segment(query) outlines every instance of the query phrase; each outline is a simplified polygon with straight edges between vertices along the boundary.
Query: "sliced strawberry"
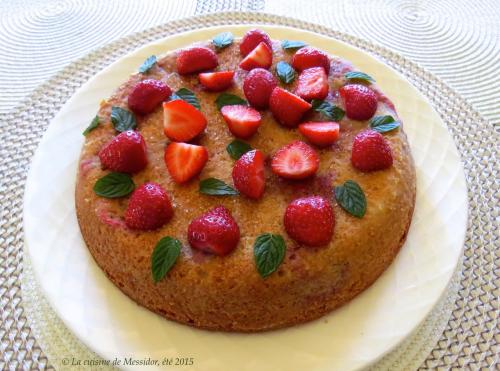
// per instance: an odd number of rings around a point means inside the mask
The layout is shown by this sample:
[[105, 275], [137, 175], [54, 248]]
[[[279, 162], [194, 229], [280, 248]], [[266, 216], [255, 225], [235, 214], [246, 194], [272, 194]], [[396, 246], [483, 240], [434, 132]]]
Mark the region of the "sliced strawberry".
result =
[[164, 115], [164, 133], [172, 141], [186, 142], [191, 140], [205, 130], [207, 123], [205, 116], [193, 106], [182, 100], [179, 99], [163, 103]]
[[243, 69], [248, 71], [255, 68], [261, 68], [268, 69], [272, 64], [272, 49], [264, 42], [262, 42], [244, 58], [238, 66]]
[[250, 198], [258, 199], [263, 195], [265, 188], [264, 159], [264, 156], [260, 150], [253, 150], [246, 153], [236, 161], [233, 168], [232, 175], [234, 185], [238, 191]]
[[303, 115], [311, 108], [311, 104], [304, 100], [298, 96], [279, 87], [276, 87], [271, 94], [269, 104], [271, 112], [276, 120], [283, 125], [290, 127], [296, 126], [300, 121]]
[[243, 88], [244, 93], [250, 105], [258, 109], [266, 109], [269, 105], [269, 99], [273, 90], [278, 84], [276, 79], [271, 72], [262, 68], [255, 68], [250, 71], [244, 79]]
[[300, 133], [306, 137], [310, 142], [316, 145], [321, 147], [330, 145], [337, 141], [339, 137], [340, 133], [339, 124], [335, 122], [307, 122], [299, 125], [299, 129]]
[[377, 96], [373, 90], [361, 84], [348, 84], [339, 89], [339, 93], [343, 101], [346, 113], [349, 118], [355, 120], [368, 120], [374, 115], [377, 109]]
[[246, 32], [241, 41], [240, 46], [240, 52], [242, 56], [246, 56], [253, 50], [263, 41], [272, 51], [272, 44], [271, 40], [267, 34], [261, 30], [257, 29], [253, 29]]
[[165, 150], [164, 159], [166, 166], [173, 180], [178, 183], [184, 183], [200, 173], [208, 159], [208, 153], [205, 147], [197, 145], [183, 143], [171, 142]]
[[392, 150], [387, 140], [380, 133], [370, 129], [366, 129], [358, 133], [354, 139], [352, 148], [351, 159], [351, 163], [355, 168], [364, 172], [367, 172], [386, 169], [392, 166], [393, 162]]
[[218, 60], [217, 56], [211, 49], [204, 47], [191, 47], [193, 48], [185, 49], [180, 51], [177, 57], [176, 64], [178, 73], [182, 75], [194, 73], [209, 70], [215, 68], [218, 64]]
[[153, 111], [160, 103], [169, 98], [172, 92], [169, 86], [162, 81], [151, 79], [146, 79], [136, 84], [128, 97], [128, 107], [135, 113], [143, 115], [147, 114]]
[[221, 114], [228, 125], [229, 129], [234, 136], [244, 139], [251, 137], [258, 129], [261, 123], [261, 116], [259, 112], [252, 108], [245, 105], [229, 105], [222, 107]]
[[219, 72], [213, 72], [201, 73], [198, 75], [200, 83], [209, 91], [222, 91], [230, 87], [233, 83], [234, 71], [223, 71]]
[[191, 247], [197, 249], [221, 256], [226, 255], [235, 249], [238, 244], [240, 237], [240, 231], [238, 226], [231, 214], [229, 210], [222, 206], [218, 206], [197, 218], [192, 221], [188, 227], [188, 241]]
[[274, 155], [272, 159], [271, 166], [273, 173], [285, 178], [292, 179], [303, 179], [314, 175], [318, 169], [319, 165], [319, 158], [315, 150], [305, 143], [301, 141], [295, 141], [278, 150]]
[[298, 84], [295, 90], [295, 94], [306, 100], [318, 99], [321, 100], [325, 99], [328, 94], [328, 78], [325, 71], [322, 67], [315, 67], [303, 70], [299, 76]]
[[100, 159], [102, 166], [113, 171], [129, 173], [133, 173], [138, 172], [145, 168], [147, 164], [146, 144], [140, 133], [132, 130], [128, 130], [119, 134], [110, 141], [100, 150], [98, 155]]
[[316, 49], [312, 47], [305, 47], [298, 50], [294, 55], [292, 61], [292, 66], [300, 72], [306, 69], [314, 67], [323, 67], [328, 76], [330, 69], [330, 62], [328, 56], [323, 51]]

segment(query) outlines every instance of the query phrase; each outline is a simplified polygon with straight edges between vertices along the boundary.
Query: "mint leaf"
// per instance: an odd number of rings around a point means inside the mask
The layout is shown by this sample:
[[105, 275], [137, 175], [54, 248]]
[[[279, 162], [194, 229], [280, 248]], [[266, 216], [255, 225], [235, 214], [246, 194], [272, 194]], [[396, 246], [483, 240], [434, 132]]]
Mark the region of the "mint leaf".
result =
[[212, 41], [215, 46], [217, 50], [221, 50], [226, 47], [232, 44], [234, 39], [233, 34], [230, 32], [224, 32], [215, 36]]
[[99, 126], [99, 119], [98, 115], [96, 115], [89, 125], [83, 132], [82, 134], [85, 136], [87, 135], [93, 130]]
[[370, 123], [370, 127], [374, 130], [380, 132], [378, 133], [383, 133], [391, 131], [399, 127], [400, 123], [396, 121], [393, 117], [389, 115], [384, 115], [386, 116], [376, 116], [371, 119]]
[[111, 172], [97, 180], [93, 188], [94, 191], [97, 195], [108, 198], [116, 198], [123, 197], [131, 193], [135, 189], [135, 185], [132, 179], [129, 174], [115, 172]]
[[276, 68], [276, 72], [279, 78], [284, 84], [288, 84], [294, 81], [295, 77], [295, 71], [293, 67], [289, 64], [283, 61], [281, 61], [277, 63]]
[[232, 94], [226, 93], [222, 93], [216, 98], [215, 102], [219, 110], [223, 107], [227, 105], [246, 105], [248, 104], [246, 100], [238, 96]]
[[139, 68], [139, 72], [145, 74], [147, 74], [152, 67], [157, 63], [157, 58], [155, 55], [151, 55], [151, 56], [147, 58]]
[[322, 114], [328, 118], [334, 121], [340, 121], [344, 117], [345, 113], [340, 107], [333, 105], [329, 102], [322, 100], [313, 99], [311, 103], [313, 110]]
[[114, 106], [113, 105], [111, 113], [111, 121], [116, 131], [122, 132], [133, 129], [137, 126], [136, 122], [135, 117], [131, 112], [120, 107]]
[[303, 47], [307, 46], [307, 44], [303, 42], [299, 41], [289, 40], [283, 40], [281, 44], [282, 48], [286, 50], [297, 50]]
[[347, 180], [342, 186], [336, 186], [334, 189], [335, 197], [340, 206], [346, 211], [356, 217], [361, 218], [365, 215], [366, 211], [367, 204], [365, 195], [363, 191], [359, 185], [355, 181], [351, 180]]
[[182, 245], [180, 241], [171, 237], [167, 237], [160, 239], [152, 253], [151, 260], [151, 264], [152, 276], [155, 283], [159, 282], [170, 270], [174, 265], [180, 253]]
[[237, 195], [240, 193], [233, 188], [222, 181], [215, 178], [209, 178], [202, 180], [199, 184], [199, 192], [204, 194], [211, 195], [221, 196], [228, 195]]
[[241, 156], [247, 152], [252, 150], [252, 147], [247, 143], [236, 139], [227, 145], [226, 149], [229, 154], [234, 160], [238, 160]]
[[345, 73], [344, 77], [348, 80], [358, 80], [365, 81], [371, 83], [376, 81], [372, 78], [372, 77], [365, 73], [357, 71], [353, 71]]
[[275, 272], [284, 259], [286, 248], [285, 242], [282, 236], [268, 233], [257, 236], [254, 245], [254, 256], [257, 269], [261, 277], [265, 278]]
[[181, 88], [171, 95], [170, 100], [179, 100], [177, 99], [183, 100], [195, 107], [196, 109], [200, 110], [201, 107], [199, 101], [196, 96], [195, 93], [186, 88]]

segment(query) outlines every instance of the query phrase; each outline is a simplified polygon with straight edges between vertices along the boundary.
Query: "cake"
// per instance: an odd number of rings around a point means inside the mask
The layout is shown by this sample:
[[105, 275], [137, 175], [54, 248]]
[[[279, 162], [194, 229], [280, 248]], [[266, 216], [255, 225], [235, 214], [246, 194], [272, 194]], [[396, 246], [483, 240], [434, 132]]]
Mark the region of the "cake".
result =
[[349, 62], [298, 41], [271, 40], [265, 32], [253, 29], [237, 40], [227, 31], [210, 40], [147, 59], [133, 75], [100, 104], [96, 117], [85, 131], [76, 184], [76, 211], [82, 235], [97, 264], [120, 290], [137, 303], [170, 320], [209, 330], [255, 332], [287, 327], [316, 319], [343, 305], [367, 288], [387, 269], [403, 245], [410, 225], [415, 201], [415, 170], [407, 139], [394, 106], [369, 75], [355, 69]]

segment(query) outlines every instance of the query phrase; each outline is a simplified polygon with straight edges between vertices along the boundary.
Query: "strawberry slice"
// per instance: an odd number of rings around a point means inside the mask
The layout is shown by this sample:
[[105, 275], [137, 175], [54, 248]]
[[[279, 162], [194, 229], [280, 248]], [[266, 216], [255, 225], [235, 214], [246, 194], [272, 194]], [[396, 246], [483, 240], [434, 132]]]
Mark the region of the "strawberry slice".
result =
[[171, 176], [175, 182], [180, 183], [186, 182], [201, 172], [205, 165], [208, 159], [208, 153], [205, 147], [201, 146], [184, 143], [171, 142], [167, 147], [164, 154], [164, 160], [167, 168]]
[[218, 66], [218, 59], [216, 54], [211, 49], [204, 47], [193, 47], [187, 49], [181, 50], [178, 55], [176, 60], [177, 70], [179, 74], [184, 75], [194, 73], [212, 69]]
[[276, 87], [271, 94], [269, 103], [270, 109], [275, 119], [284, 126], [293, 127], [297, 125], [300, 121], [305, 112], [306, 112], [311, 108], [311, 104], [304, 100], [298, 96], [279, 87]]
[[240, 159], [235, 162], [232, 173], [233, 183], [237, 190], [248, 197], [254, 199], [258, 199], [263, 195], [265, 188], [264, 159], [263, 153], [259, 150], [253, 150], [244, 154]]
[[306, 100], [318, 99], [321, 100], [325, 99], [328, 93], [328, 78], [323, 67], [315, 67], [304, 70], [299, 76], [298, 84], [295, 90], [295, 94]]
[[315, 150], [305, 143], [301, 141], [295, 141], [278, 150], [274, 155], [272, 159], [271, 166], [273, 173], [288, 179], [303, 179], [311, 176], [315, 174], [319, 166], [319, 158]]
[[219, 72], [213, 72], [201, 73], [198, 75], [200, 83], [209, 91], [222, 91], [230, 87], [233, 83], [234, 71], [223, 71]]
[[299, 129], [300, 133], [306, 137], [310, 142], [316, 145], [321, 147], [330, 145], [334, 143], [339, 138], [340, 132], [339, 124], [335, 122], [307, 122], [299, 125]]
[[243, 105], [228, 105], [221, 108], [221, 113], [228, 126], [229, 129], [234, 136], [244, 139], [251, 137], [258, 129], [261, 123], [261, 116], [258, 111], [250, 107]]
[[241, 62], [239, 66], [241, 68], [248, 71], [254, 68], [262, 68], [267, 69], [271, 66], [272, 62], [272, 49], [264, 42], [260, 42], [258, 46], [247, 55]]
[[174, 141], [185, 142], [189, 141], [201, 133], [206, 127], [207, 121], [204, 115], [194, 107], [188, 103], [182, 100], [175, 100], [163, 103], [164, 115], [164, 133], [170, 140]]
[[240, 52], [243, 57], [249, 54], [253, 50], [255, 49], [260, 42], [264, 42], [272, 50], [272, 44], [271, 40], [268, 35], [264, 31], [257, 29], [251, 29], [245, 33], [240, 44]]

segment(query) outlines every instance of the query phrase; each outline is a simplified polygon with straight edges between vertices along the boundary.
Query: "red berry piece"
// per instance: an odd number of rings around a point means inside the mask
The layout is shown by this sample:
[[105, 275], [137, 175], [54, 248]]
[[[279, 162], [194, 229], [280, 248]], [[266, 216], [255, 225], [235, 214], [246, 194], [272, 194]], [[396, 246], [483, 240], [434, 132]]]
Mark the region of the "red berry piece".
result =
[[323, 246], [329, 243], [332, 237], [335, 223], [335, 219], [332, 207], [328, 201], [322, 197], [318, 196], [311, 196], [300, 198], [293, 201], [287, 207], [284, 218], [284, 226], [289, 236], [296, 241], [307, 246]]
[[145, 230], [154, 230], [159, 228], [169, 221], [173, 215], [173, 210], [171, 202], [165, 190], [157, 183], [150, 182], [142, 185], [133, 192], [130, 198], [125, 214], [125, 223], [130, 229]]
[[271, 166], [273, 173], [288, 179], [302, 179], [307, 178], [315, 174], [319, 166], [319, 158], [315, 150], [305, 143], [301, 141], [294, 141], [278, 150], [274, 155], [272, 159]]
[[272, 92], [278, 84], [277, 81], [271, 72], [262, 68], [255, 68], [250, 71], [244, 79], [243, 88], [244, 93], [250, 105], [258, 109], [266, 109], [269, 105], [269, 100]]
[[350, 119], [357, 120], [368, 120], [374, 115], [377, 109], [377, 97], [373, 90], [361, 84], [350, 84], [342, 87], [339, 91], [341, 97], [345, 108], [346, 114]]
[[262, 197], [265, 189], [264, 156], [260, 150], [253, 150], [246, 153], [235, 162], [232, 173], [233, 183], [236, 189], [241, 193], [252, 199], [258, 199]]
[[146, 79], [136, 84], [128, 98], [128, 107], [135, 113], [143, 115], [150, 113], [162, 102], [169, 98], [172, 92], [169, 86], [162, 81], [151, 79]]
[[293, 127], [299, 123], [303, 115], [311, 108], [311, 104], [304, 100], [298, 96], [279, 87], [276, 87], [271, 94], [269, 102], [270, 109], [275, 119], [284, 126]]
[[335, 122], [307, 122], [299, 125], [299, 129], [300, 133], [306, 137], [310, 142], [318, 146], [322, 147], [330, 145], [337, 141], [340, 135], [340, 131], [339, 124]]
[[171, 142], [167, 147], [164, 154], [164, 160], [167, 168], [171, 176], [175, 182], [180, 183], [186, 182], [195, 176], [199, 174], [204, 167], [208, 159], [208, 153], [205, 147], [197, 145], [183, 143]]
[[223, 71], [219, 72], [213, 72], [201, 73], [198, 75], [200, 83], [208, 90], [217, 92], [218, 91], [222, 91], [230, 87], [233, 83], [234, 71]]
[[251, 70], [255, 68], [261, 68], [268, 69], [272, 64], [272, 49], [268, 47], [266, 43], [262, 42], [244, 58], [239, 65], [239, 67], [247, 71]]
[[299, 76], [298, 83], [295, 92], [295, 94], [308, 101], [315, 99], [321, 100], [325, 99], [328, 94], [328, 78], [325, 71], [322, 67], [314, 67], [304, 70]]
[[351, 156], [351, 163], [355, 168], [364, 172], [368, 172], [385, 169], [391, 167], [393, 163], [392, 151], [388, 142], [380, 133], [370, 129], [359, 132], [354, 139]]
[[323, 51], [316, 49], [312, 47], [305, 47], [298, 50], [294, 55], [292, 59], [292, 65], [296, 70], [300, 72], [306, 69], [314, 67], [323, 67], [328, 76], [330, 69], [330, 62], [328, 56]]
[[177, 70], [179, 74], [184, 75], [209, 70], [215, 68], [218, 64], [218, 60], [217, 56], [211, 49], [204, 47], [192, 47], [192, 48], [181, 50], [178, 55], [176, 60]]
[[140, 133], [132, 130], [128, 130], [119, 134], [106, 144], [104, 146], [100, 151], [98, 155], [100, 159], [102, 166], [107, 169], [118, 172], [131, 173], [139, 172], [146, 167], [147, 163], [146, 143]]
[[188, 229], [188, 240], [191, 247], [197, 249], [221, 256], [228, 254], [236, 248], [240, 238], [240, 231], [238, 226], [231, 214], [229, 210], [222, 206], [218, 206], [204, 214], [190, 223]]
[[228, 126], [229, 129], [233, 135], [239, 138], [246, 139], [255, 134], [261, 124], [261, 114], [253, 108], [243, 105], [227, 105], [221, 108], [221, 113]]
[[172, 141], [186, 142], [191, 140], [204, 131], [207, 125], [207, 121], [204, 115], [192, 105], [182, 100], [179, 99], [163, 103], [164, 115], [164, 133]]
[[241, 41], [240, 46], [240, 52], [242, 56], [246, 56], [258, 46], [263, 41], [268, 47], [268, 48], [272, 50], [272, 44], [271, 40], [268, 35], [264, 31], [257, 29], [253, 29], [246, 32]]

